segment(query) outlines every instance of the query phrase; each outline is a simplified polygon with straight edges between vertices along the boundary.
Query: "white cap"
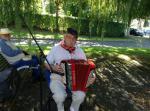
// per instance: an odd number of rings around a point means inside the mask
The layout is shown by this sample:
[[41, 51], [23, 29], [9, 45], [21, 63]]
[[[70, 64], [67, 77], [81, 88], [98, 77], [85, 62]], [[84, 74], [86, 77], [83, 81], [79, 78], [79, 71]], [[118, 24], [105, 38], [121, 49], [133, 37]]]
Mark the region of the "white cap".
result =
[[0, 34], [10, 34], [12, 32], [7, 28], [1, 28], [0, 30]]

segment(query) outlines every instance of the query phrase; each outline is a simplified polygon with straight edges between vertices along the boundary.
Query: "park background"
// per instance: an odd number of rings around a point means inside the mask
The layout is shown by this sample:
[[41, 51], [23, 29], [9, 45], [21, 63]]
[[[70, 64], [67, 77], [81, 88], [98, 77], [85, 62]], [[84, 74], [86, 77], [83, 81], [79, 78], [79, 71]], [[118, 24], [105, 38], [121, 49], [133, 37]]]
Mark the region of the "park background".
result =
[[[20, 47], [24, 49], [32, 54], [39, 54], [39, 51], [20, 16], [24, 17], [25, 21], [36, 38], [42, 40], [42, 42], [39, 41], [40, 45], [44, 51], [46, 55], [53, 45], [61, 40], [63, 36], [63, 32], [69, 27], [72, 27], [78, 30], [79, 34], [79, 41], [82, 47], [86, 53], [87, 57], [94, 59], [97, 67], [97, 79], [94, 85], [91, 86], [91, 90], [87, 93], [87, 97], [85, 101], [83, 106], [85, 111], [150, 111], [150, 105], [150, 61], [149, 36], [147, 37], [132, 36], [129, 34], [131, 26], [133, 19], [138, 21], [135, 28], [142, 30], [145, 28], [149, 29], [150, 7], [150, 0], [78, 0], [0, 0], [0, 27], [7, 27], [12, 30], [13, 42]], [[35, 111], [40, 109], [39, 96], [39, 83], [33, 84], [28, 84], [31, 82], [27, 82], [27, 83], [18, 96], [16, 102], [13, 106], [11, 110], [14, 111], [18, 111], [24, 109], [24, 111]], [[93, 45], [89, 44], [85, 46], [82, 44], [91, 42], [94, 43], [100, 42], [100, 45]], [[108, 42], [106, 41], [116, 43], [115, 47], [109, 44], [105, 46], [104, 42]], [[47, 91], [44, 92], [44, 99], [43, 103], [44, 105], [47, 98], [48, 98]], [[125, 41], [127, 45], [116, 46], [124, 40]], [[46, 88], [46, 84], [42, 83], [45, 90]], [[133, 41], [131, 46], [129, 45], [129, 41]], [[43, 45], [43, 41], [47, 43]]]

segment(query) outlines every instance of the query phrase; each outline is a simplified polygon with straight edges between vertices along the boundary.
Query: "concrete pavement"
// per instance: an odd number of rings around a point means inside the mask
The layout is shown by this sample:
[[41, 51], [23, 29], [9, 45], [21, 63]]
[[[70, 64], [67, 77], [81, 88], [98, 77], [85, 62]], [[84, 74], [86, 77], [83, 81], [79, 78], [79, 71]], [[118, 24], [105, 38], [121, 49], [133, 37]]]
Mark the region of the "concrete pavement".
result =
[[[113, 41], [91, 41], [87, 40], [89, 41], [86, 40], [78, 41], [78, 45], [81, 46], [97, 46], [112, 47], [124, 47], [139, 48], [150, 48], [150, 38], [136, 37], [131, 37], [131, 38], [127, 40]], [[59, 39], [37, 39], [37, 41], [39, 44], [40, 45], [53, 45], [59, 42], [61, 40]], [[13, 39], [13, 41], [15, 44], [19, 44], [23, 45], [24, 44], [28, 44], [29, 40], [30, 39], [25, 39], [25, 38], [23, 39]], [[31, 44], [34, 45], [36, 45], [34, 41], [35, 40], [31, 40]]]

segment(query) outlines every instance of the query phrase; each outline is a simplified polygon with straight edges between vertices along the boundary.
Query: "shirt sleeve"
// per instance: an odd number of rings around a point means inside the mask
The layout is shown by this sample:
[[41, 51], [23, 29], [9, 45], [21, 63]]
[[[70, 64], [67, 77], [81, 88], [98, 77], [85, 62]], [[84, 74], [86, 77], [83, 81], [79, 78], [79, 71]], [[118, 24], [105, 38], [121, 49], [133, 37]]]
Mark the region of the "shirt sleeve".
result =
[[86, 56], [83, 50], [81, 48], [83, 55], [83, 59], [86, 60], [87, 60]]
[[47, 60], [46, 62], [45, 60], [45, 63], [47, 63], [47, 61], [49, 62], [49, 64], [54, 64], [54, 51], [55, 53], [54, 46], [48, 54], [46, 58]]
[[84, 49], [79, 48], [80, 52], [80, 59], [82, 59], [87, 60], [86, 56], [83, 50]]
[[[18, 55], [22, 53], [22, 50], [18, 49], [15, 45], [12, 44], [8, 45], [5, 40], [0, 40], [0, 44], [1, 52], [10, 57], [13, 57]], [[16, 47], [14, 48], [11, 47]]]

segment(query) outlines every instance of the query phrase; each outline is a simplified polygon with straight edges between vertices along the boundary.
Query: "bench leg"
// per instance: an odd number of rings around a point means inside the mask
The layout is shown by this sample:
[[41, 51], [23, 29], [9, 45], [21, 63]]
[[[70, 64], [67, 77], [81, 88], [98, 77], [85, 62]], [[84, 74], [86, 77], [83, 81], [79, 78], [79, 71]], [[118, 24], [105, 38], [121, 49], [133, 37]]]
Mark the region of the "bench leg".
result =
[[6, 104], [5, 100], [2, 100], [0, 104], [0, 111], [8, 111], [9, 108], [8, 107]]
[[44, 111], [57, 111], [57, 106], [54, 100], [51, 95], [48, 97], [48, 99], [45, 104], [43, 108], [44, 108]]
[[3, 100], [0, 104], [0, 111], [4, 111], [4, 102]]
[[[44, 106], [44, 111], [58, 111], [57, 106], [53, 98], [52, 97], [51, 95], [46, 102]], [[70, 108], [72, 100], [70, 97], [67, 97], [64, 103], [64, 107], [65, 111], [70, 111]]]

